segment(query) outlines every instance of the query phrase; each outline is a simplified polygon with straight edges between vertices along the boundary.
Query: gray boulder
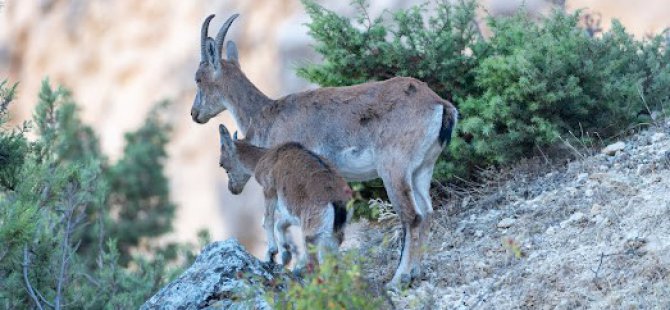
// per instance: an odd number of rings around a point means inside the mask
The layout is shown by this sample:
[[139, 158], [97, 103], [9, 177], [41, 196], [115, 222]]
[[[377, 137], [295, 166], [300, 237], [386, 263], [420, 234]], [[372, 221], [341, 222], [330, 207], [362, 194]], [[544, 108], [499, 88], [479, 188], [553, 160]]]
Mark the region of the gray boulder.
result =
[[265, 292], [282, 289], [290, 280], [291, 274], [282, 267], [271, 263], [262, 262], [250, 254], [234, 238], [224, 241], [214, 242], [205, 247], [195, 261], [183, 274], [163, 288], [147, 301], [140, 309], [271, 309], [264, 298]]
[[618, 152], [620, 152], [624, 150], [626, 146], [625, 142], [620, 141], [615, 143], [614, 143], [607, 146], [603, 149], [602, 148], [601, 153], [606, 155], [613, 156]]

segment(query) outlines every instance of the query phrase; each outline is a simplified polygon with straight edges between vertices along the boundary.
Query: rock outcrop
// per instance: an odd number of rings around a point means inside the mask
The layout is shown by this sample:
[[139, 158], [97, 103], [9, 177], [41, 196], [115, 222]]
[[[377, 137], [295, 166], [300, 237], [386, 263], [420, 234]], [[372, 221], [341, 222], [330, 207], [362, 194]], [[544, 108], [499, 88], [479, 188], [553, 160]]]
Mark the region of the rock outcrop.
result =
[[271, 309], [264, 297], [266, 293], [284, 287], [281, 283], [288, 283], [291, 279], [291, 274], [279, 265], [262, 262], [247, 252], [236, 239], [229, 239], [225, 241], [214, 242], [204, 248], [191, 267], [175, 280], [163, 288], [147, 301], [140, 309], [235, 309], [239, 308], [248, 309]]

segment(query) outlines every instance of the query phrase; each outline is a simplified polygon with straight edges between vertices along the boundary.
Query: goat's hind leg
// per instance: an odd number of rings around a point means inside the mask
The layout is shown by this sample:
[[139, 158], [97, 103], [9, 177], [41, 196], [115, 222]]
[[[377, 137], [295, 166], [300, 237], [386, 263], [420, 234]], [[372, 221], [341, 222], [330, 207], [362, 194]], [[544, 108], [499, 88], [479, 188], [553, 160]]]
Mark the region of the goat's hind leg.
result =
[[321, 207], [316, 208], [312, 208], [308, 215], [301, 218], [301, 223], [300, 227], [304, 238], [305, 247], [295, 269], [296, 273], [301, 273], [306, 270], [311, 273], [316, 263], [321, 264], [327, 256], [336, 253], [339, 243], [334, 231], [335, 215], [335, 211], [333, 206], [330, 202], [325, 208]]
[[310, 272], [312, 271], [314, 259], [313, 250], [315, 246], [315, 242], [316, 238], [312, 235], [304, 231], [302, 231], [304, 238], [304, 246], [293, 271], [296, 275], [300, 276], [304, 275], [305, 271]]
[[321, 265], [327, 257], [336, 254], [342, 239], [343, 239], [343, 228], [338, 232], [335, 231], [335, 206], [330, 202], [325, 210], [321, 218], [321, 225], [315, 233], [315, 243], [317, 254], [317, 260]]
[[296, 274], [302, 275], [305, 271], [312, 272], [318, 262], [319, 266], [329, 257], [337, 253], [337, 238], [331, 233], [324, 232], [322, 233], [316, 233], [310, 232], [305, 237], [305, 248], [298, 261], [294, 270]]
[[336, 237], [331, 233], [323, 233], [318, 236], [315, 243], [316, 249], [316, 258], [320, 266], [327, 258], [331, 258], [338, 253], [338, 242]]
[[412, 267], [411, 274], [412, 278], [416, 278], [420, 276], [421, 272], [421, 260], [426, 249], [424, 247], [428, 246], [430, 230], [433, 214], [432, 200], [430, 196], [430, 183], [432, 178], [434, 163], [428, 163], [419, 168], [414, 174], [413, 179], [414, 197], [417, 205], [421, 211], [422, 217], [418, 227], [419, 233], [419, 244], [420, 246], [417, 252], [413, 253], [416, 256], [412, 259], [416, 264]]
[[415, 267], [417, 254], [422, 246], [420, 235], [420, 227], [423, 222], [423, 215], [416, 202], [414, 196], [413, 184], [411, 179], [412, 173], [408, 171], [402, 172], [397, 171], [397, 167], [401, 167], [404, 165], [400, 164], [398, 165], [391, 165], [386, 167], [396, 167], [393, 169], [383, 169], [382, 178], [390, 200], [399, 216], [403, 230], [403, 234], [400, 260], [398, 266], [392, 279], [388, 284], [388, 288], [397, 288], [400, 284], [407, 285], [411, 282], [411, 269]]

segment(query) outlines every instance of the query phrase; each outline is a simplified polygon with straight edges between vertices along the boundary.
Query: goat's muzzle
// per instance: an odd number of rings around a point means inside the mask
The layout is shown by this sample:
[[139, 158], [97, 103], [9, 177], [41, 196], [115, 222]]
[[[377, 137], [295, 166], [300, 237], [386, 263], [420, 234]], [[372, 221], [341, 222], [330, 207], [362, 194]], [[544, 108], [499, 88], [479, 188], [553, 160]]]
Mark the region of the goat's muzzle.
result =
[[230, 192], [234, 195], [238, 195], [242, 192], [242, 188], [237, 188], [235, 185], [234, 187], [230, 181], [229, 182], [228, 187]]
[[198, 111], [194, 108], [192, 108], [190, 113], [193, 121], [199, 124], [203, 124], [205, 122], [200, 121], [198, 117], [199, 115]]

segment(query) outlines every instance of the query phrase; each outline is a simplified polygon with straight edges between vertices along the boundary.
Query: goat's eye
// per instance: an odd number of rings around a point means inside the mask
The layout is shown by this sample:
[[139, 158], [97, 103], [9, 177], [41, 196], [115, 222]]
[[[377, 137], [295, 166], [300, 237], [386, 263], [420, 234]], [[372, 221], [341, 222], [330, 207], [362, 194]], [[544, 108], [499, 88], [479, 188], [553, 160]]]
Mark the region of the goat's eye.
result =
[[196, 83], [201, 83], [202, 79], [201, 81], [201, 77], [200, 79], [199, 77], [195, 79]]

